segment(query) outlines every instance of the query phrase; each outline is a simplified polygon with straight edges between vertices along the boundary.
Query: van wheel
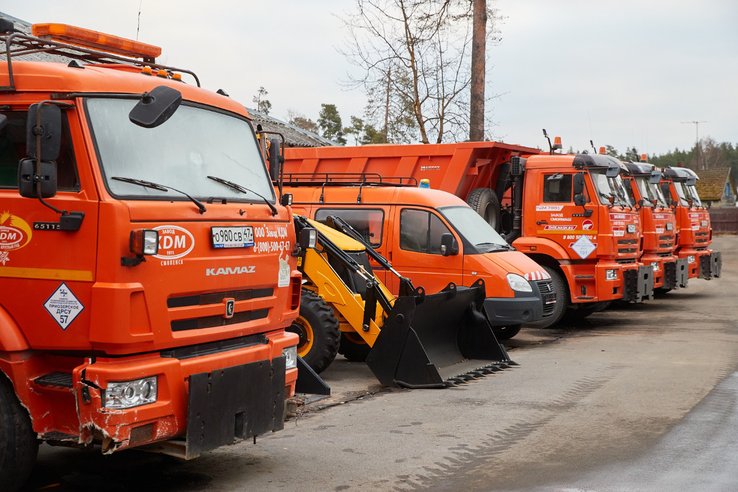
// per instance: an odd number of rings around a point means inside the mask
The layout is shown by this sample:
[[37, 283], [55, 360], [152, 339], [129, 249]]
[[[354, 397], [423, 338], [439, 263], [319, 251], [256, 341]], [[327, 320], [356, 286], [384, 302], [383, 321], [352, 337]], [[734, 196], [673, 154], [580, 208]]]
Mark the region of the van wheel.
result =
[[469, 193], [467, 200], [468, 205], [487, 221], [496, 231], [500, 232], [500, 202], [494, 191], [488, 188], [476, 188]]
[[556, 301], [553, 312], [550, 316], [542, 318], [541, 320], [527, 324], [526, 326], [534, 328], [548, 328], [557, 324], [563, 317], [566, 312], [569, 301], [569, 293], [568, 284], [564, 276], [559, 270], [544, 265], [544, 268], [551, 277], [554, 289]]
[[518, 324], [519, 325], [514, 325], [498, 327], [496, 326], [492, 328], [496, 338], [499, 340], [507, 340], [512, 338], [520, 332], [522, 325]]
[[338, 353], [342, 355], [350, 361], [357, 362], [365, 362], [371, 348], [358, 334], [342, 332]]
[[20, 404], [10, 384], [0, 373], [0, 491], [16, 491], [24, 484], [31, 472], [36, 460], [38, 448], [38, 444], [28, 413]]
[[297, 348], [298, 355], [317, 373], [324, 371], [332, 362], [336, 356], [339, 343], [339, 323], [329, 305], [320, 297], [311, 291], [303, 290], [301, 296], [300, 314], [286, 330], [295, 333], [300, 337]]

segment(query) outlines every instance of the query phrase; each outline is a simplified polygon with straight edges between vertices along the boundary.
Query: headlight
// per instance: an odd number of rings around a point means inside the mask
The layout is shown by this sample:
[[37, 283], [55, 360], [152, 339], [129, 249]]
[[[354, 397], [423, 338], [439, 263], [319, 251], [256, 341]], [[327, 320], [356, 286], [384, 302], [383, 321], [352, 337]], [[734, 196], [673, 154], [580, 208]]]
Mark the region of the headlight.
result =
[[659, 271], [659, 263], [657, 262], [651, 262], [651, 266], [653, 267], [653, 271], [655, 272]]
[[606, 272], [606, 280], [617, 280], [617, 270], [613, 269], [607, 269]]
[[519, 275], [512, 273], [510, 273], [506, 276], [508, 284], [513, 291], [522, 292], [532, 292], [532, 288], [530, 284], [526, 279]]
[[159, 238], [157, 230], [136, 229], [136, 230], [131, 231], [129, 238], [129, 248], [131, 252], [139, 256], [148, 255], [156, 255], [158, 252]]
[[636, 225], [634, 224], [627, 224], [627, 233], [631, 233], [631, 234], [636, 232]]
[[701, 227], [707, 227], [708, 223], [707, 220], [702, 220], [701, 223]]
[[297, 368], [297, 346], [291, 346], [283, 349], [282, 354], [286, 360], [286, 370]]
[[108, 388], [104, 390], [103, 404], [105, 408], [114, 409], [124, 409], [131, 408], [155, 402], [157, 401], [157, 377], [153, 376], [137, 380], [121, 382], [108, 382]]
[[674, 226], [674, 224], [670, 222], [666, 223], [666, 230], [670, 231], [673, 230]]
[[688, 258], [688, 263], [695, 263], [695, 255], [688, 255], [687, 260]]

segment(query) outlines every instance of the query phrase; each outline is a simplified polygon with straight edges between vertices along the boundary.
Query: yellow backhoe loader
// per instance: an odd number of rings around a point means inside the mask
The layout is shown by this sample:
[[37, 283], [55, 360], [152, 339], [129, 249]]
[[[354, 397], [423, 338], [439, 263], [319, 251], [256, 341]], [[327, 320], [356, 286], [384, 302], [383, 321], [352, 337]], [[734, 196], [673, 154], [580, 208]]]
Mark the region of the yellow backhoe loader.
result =
[[[318, 237], [316, 249], [304, 248], [299, 252], [298, 268], [304, 273], [300, 315], [289, 330], [299, 334], [298, 354], [317, 374], [327, 368], [339, 352], [351, 360], [364, 360], [382, 385], [409, 388], [437, 388], [451, 386], [484, 376], [514, 365], [503, 346], [499, 344], [484, 311], [485, 288], [481, 279], [471, 287], [458, 287], [452, 283], [437, 294], [428, 294], [420, 287], [415, 288], [409, 279], [400, 277], [402, 287], [398, 297], [394, 297], [373, 273], [366, 254], [377, 255], [368, 244], [357, 241], [362, 238], [357, 232], [354, 239], [324, 224], [295, 215], [295, 225], [298, 236], [304, 228], [316, 228]], [[340, 219], [332, 216], [328, 221], [336, 227]], [[379, 262], [396, 275], [390, 264]]]

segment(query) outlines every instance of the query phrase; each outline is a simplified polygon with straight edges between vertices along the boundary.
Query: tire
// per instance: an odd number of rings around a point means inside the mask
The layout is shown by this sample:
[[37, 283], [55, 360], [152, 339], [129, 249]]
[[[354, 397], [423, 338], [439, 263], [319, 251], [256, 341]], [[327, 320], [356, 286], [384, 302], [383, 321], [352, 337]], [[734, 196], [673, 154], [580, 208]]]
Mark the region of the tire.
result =
[[12, 387], [0, 372], [0, 490], [13, 492], [19, 489], [25, 482], [29, 476], [36, 460], [38, 449], [38, 443], [27, 411], [23, 408], [18, 400]]
[[371, 348], [358, 334], [342, 332], [338, 353], [342, 355], [351, 362], [365, 362]]
[[519, 325], [514, 325], [498, 327], [496, 326], [492, 328], [496, 338], [499, 340], [507, 340], [512, 338], [520, 332], [522, 325], [518, 324]]
[[467, 200], [468, 205], [473, 209], [489, 223], [495, 230], [499, 232], [501, 228], [501, 219], [500, 202], [494, 191], [488, 188], [476, 188], [469, 193]]
[[575, 320], [580, 320], [584, 319], [594, 313], [601, 311], [605, 309], [610, 305], [611, 301], [604, 301], [600, 302], [586, 303], [588, 304], [577, 309], [567, 309], [565, 315], [568, 319]]
[[339, 323], [329, 305], [320, 297], [311, 291], [303, 290], [301, 296], [301, 304], [298, 318], [286, 330], [300, 335], [300, 340], [297, 348], [298, 354], [316, 373], [320, 373], [326, 369], [336, 357], [339, 343]]
[[559, 270], [548, 266], [542, 266], [548, 272], [551, 277], [555, 291], [556, 297], [556, 302], [553, 313], [548, 317], [542, 318], [541, 320], [525, 325], [534, 328], [547, 328], [552, 327], [558, 323], [563, 317], [567, 310], [569, 302], [569, 288], [565, 278]]

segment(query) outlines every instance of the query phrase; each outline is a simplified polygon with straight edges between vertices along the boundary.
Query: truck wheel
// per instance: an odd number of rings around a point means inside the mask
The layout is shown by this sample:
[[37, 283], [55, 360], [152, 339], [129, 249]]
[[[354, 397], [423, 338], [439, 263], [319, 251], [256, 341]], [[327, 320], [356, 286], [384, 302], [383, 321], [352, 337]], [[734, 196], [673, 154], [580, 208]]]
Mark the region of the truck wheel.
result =
[[542, 267], [548, 272], [552, 280], [555, 293], [555, 304], [553, 313], [549, 316], [545, 317], [540, 320], [526, 325], [533, 328], [548, 328], [557, 324], [562, 318], [566, 312], [569, 301], [569, 288], [565, 278], [561, 272], [556, 269], [546, 266]]
[[300, 337], [297, 348], [298, 354], [316, 373], [320, 373], [330, 365], [336, 356], [339, 343], [339, 323], [330, 307], [321, 297], [310, 291], [302, 290], [299, 315], [287, 330], [296, 334]]
[[489, 223], [496, 231], [500, 232], [500, 202], [494, 191], [488, 188], [476, 188], [469, 193], [467, 200], [468, 205], [473, 209]]
[[338, 353], [342, 355], [350, 361], [357, 362], [365, 362], [366, 359], [371, 348], [359, 335], [352, 333], [348, 333], [342, 332]]
[[605, 309], [610, 305], [610, 301], [604, 301], [600, 302], [589, 303], [585, 306], [581, 306], [577, 309], [567, 309], [565, 316], [569, 319], [574, 320], [580, 320], [585, 318], [596, 312], [601, 311]]
[[35, 463], [38, 449], [38, 443], [27, 411], [22, 407], [9, 383], [0, 372], [0, 491], [16, 491], [25, 483]]
[[498, 327], [496, 326], [492, 328], [496, 338], [499, 340], [507, 340], [512, 338], [520, 332], [522, 325], [518, 324], [519, 325], [514, 325]]

